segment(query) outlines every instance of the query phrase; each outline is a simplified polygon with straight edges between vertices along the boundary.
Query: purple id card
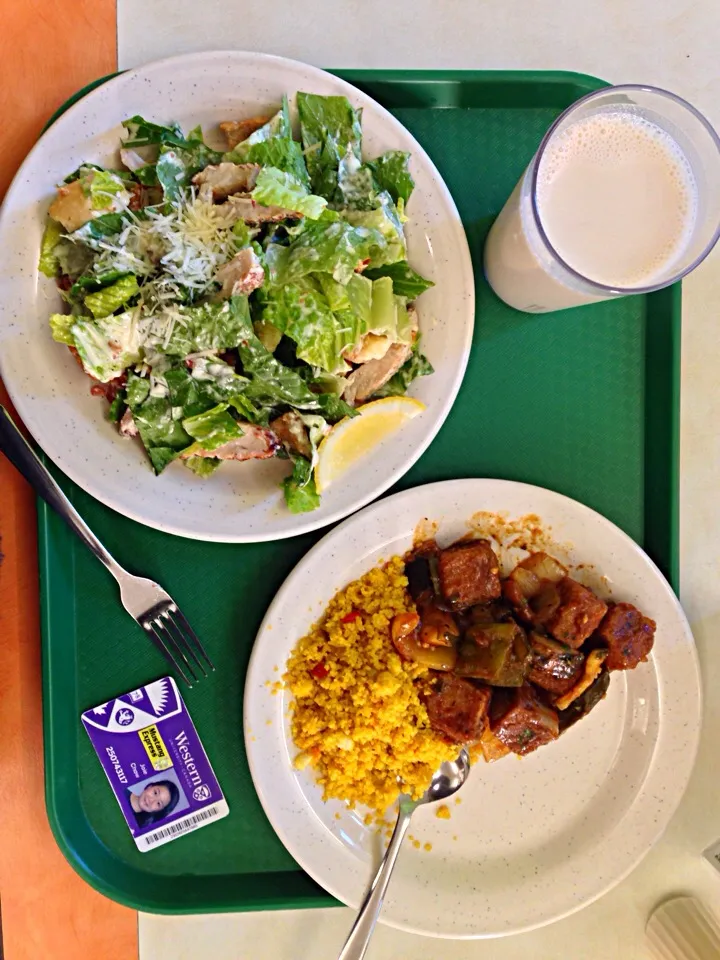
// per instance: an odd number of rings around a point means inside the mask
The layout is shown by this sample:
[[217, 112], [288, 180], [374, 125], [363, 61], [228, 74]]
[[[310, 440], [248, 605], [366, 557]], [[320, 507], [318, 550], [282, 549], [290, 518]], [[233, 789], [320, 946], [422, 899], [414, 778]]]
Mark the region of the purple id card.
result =
[[226, 816], [229, 809], [174, 680], [166, 677], [82, 713], [82, 720], [118, 801], [139, 850], [145, 852]]

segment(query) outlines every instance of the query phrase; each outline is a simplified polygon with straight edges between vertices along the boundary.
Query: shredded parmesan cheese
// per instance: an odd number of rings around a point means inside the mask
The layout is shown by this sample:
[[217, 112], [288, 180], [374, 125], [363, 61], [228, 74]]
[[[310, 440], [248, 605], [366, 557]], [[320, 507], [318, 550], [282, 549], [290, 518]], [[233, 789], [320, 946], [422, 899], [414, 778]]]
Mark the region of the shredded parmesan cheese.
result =
[[[167, 316], [174, 316], [167, 308], [172, 302], [184, 300], [189, 290], [194, 298], [204, 294], [213, 282], [216, 270], [237, 253], [236, 239], [230, 229], [234, 221], [216, 206], [201, 199], [191, 190], [166, 213], [147, 207], [144, 218], [132, 217], [120, 234], [96, 240], [94, 246], [102, 252], [95, 266], [96, 273], [111, 270], [127, 271], [146, 278], [141, 294], [147, 313], [164, 307]], [[171, 326], [164, 336], [167, 342], [172, 334]]]

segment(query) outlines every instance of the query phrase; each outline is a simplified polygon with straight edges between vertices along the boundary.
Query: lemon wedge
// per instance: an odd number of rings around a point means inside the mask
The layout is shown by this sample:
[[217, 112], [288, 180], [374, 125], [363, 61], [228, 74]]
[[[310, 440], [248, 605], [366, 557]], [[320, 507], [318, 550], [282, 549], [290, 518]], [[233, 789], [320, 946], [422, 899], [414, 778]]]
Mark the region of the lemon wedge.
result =
[[426, 405], [413, 398], [401, 396], [385, 398], [369, 402], [358, 408], [358, 416], [345, 418], [333, 426], [318, 448], [318, 457], [315, 469], [315, 481], [318, 492], [322, 492], [385, 438], [424, 410]]

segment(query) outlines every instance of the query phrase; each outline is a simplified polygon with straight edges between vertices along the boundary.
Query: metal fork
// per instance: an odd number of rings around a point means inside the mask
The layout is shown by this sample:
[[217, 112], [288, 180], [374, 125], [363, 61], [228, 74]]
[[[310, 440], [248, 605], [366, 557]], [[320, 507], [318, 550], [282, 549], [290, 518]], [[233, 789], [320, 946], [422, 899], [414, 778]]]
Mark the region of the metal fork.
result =
[[202, 676], [207, 677], [207, 668], [214, 670], [214, 665], [183, 614], [168, 593], [153, 580], [132, 575], [117, 563], [80, 516], [17, 427], [7, 410], [0, 404], [0, 449], [50, 507], [54, 509], [70, 528], [110, 572], [119, 584], [122, 605], [144, 630], [149, 638], [186, 683], [190, 686]]

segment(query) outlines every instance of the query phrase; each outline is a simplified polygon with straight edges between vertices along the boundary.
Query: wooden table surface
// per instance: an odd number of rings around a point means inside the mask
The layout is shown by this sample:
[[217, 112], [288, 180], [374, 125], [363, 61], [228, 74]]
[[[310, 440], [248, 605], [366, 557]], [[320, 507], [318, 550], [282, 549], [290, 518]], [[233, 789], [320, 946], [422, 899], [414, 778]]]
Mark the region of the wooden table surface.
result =
[[[137, 914], [102, 897], [75, 874], [56, 846], [45, 813], [43, 772], [39, 619], [35, 504], [31, 489], [0, 454], [0, 780], [0, 902], [2, 913], [0, 956], [6, 960], [75, 960], [82, 956], [98, 960], [135, 960], [137, 956]], [[116, 0], [0, 0], [3, 41], [0, 65], [0, 114], [5, 120], [4, 136], [0, 139], [0, 198], [52, 112], [81, 86], [116, 69]], [[8, 404], [8, 396], [0, 383], [0, 402]]]

